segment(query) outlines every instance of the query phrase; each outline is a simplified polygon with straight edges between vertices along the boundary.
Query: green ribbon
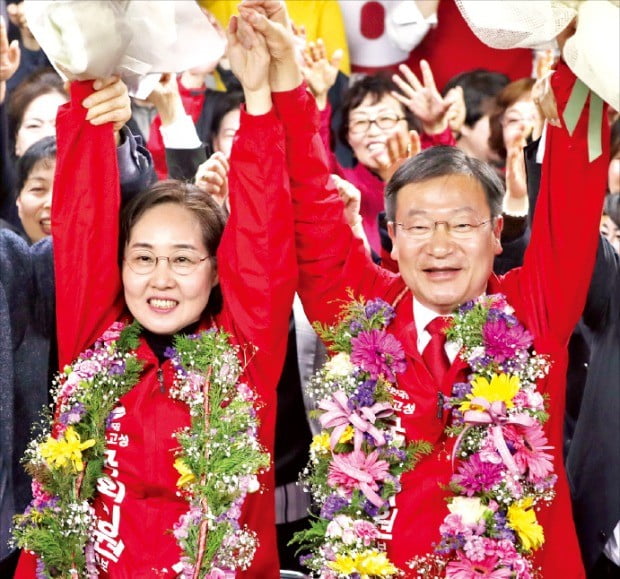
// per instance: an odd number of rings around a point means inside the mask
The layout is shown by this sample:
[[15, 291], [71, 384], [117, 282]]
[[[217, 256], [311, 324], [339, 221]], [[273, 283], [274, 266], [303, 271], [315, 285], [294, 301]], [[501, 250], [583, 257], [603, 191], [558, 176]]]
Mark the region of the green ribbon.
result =
[[598, 158], [602, 153], [602, 132], [603, 102], [601, 98], [587, 87], [580, 79], [577, 78], [572, 90], [563, 114], [563, 118], [567, 129], [570, 135], [572, 135], [581, 116], [585, 105], [589, 96], [590, 100], [590, 105], [588, 123], [588, 153], [589, 163]]

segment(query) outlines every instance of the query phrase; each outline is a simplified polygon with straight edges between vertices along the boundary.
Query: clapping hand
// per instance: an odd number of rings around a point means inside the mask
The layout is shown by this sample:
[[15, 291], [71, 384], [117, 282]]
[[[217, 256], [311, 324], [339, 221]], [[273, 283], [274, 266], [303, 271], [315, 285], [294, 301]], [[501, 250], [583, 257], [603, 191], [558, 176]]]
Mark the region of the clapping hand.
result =
[[4, 101], [5, 92], [6, 88], [5, 84], [15, 73], [19, 66], [21, 54], [18, 40], [13, 40], [9, 45], [6, 24], [4, 18], [0, 16], [0, 104]]
[[216, 152], [206, 161], [199, 166], [195, 176], [195, 184], [206, 193], [212, 196], [217, 203], [221, 206], [225, 206], [228, 198], [228, 173], [230, 168], [229, 163], [224, 154], [220, 152]]
[[399, 167], [408, 159], [418, 154], [421, 150], [421, 143], [419, 135], [414, 129], [408, 132], [396, 132], [389, 137], [386, 143], [386, 155], [378, 159], [379, 164], [382, 177], [387, 182]]
[[334, 52], [331, 59], [328, 59], [325, 47], [322, 39], [318, 39], [316, 43], [312, 42], [308, 43], [303, 53], [303, 65], [301, 69], [302, 74], [317, 102], [317, 106], [321, 110], [325, 109], [327, 102], [327, 95], [329, 90], [335, 83], [338, 73], [339, 66], [343, 56], [343, 51], [339, 49]]
[[362, 240], [367, 251], [370, 255], [370, 246], [364, 230], [362, 218], [360, 213], [361, 205], [361, 194], [360, 190], [348, 181], [332, 173], [331, 178], [341, 199], [344, 204], [344, 216], [351, 229], [354, 236]]

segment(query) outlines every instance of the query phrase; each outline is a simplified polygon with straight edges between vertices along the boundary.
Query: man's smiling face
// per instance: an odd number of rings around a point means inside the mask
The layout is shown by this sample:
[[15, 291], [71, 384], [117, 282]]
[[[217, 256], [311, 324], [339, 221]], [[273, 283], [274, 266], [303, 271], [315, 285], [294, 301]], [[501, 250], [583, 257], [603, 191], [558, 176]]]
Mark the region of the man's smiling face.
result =
[[[397, 192], [395, 219], [388, 227], [393, 244], [392, 257], [397, 260], [402, 277], [417, 299], [424, 305], [441, 314], [449, 313], [457, 306], [484, 293], [493, 265], [494, 257], [502, 251], [500, 241], [502, 217], [491, 218], [491, 211], [481, 184], [474, 177], [458, 174], [452, 174], [406, 185]], [[431, 236], [424, 238], [408, 235], [406, 230], [428, 226], [432, 228]], [[471, 235], [456, 235], [450, 230], [453, 225], [471, 226]]]

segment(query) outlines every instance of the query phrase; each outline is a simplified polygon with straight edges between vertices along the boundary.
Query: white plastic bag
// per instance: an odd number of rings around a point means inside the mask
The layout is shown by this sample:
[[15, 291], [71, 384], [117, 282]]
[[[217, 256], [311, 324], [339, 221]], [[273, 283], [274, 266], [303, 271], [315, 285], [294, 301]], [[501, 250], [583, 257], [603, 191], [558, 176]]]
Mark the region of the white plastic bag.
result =
[[159, 1], [155, 0], [25, 0], [24, 8], [29, 28], [54, 66], [62, 76], [71, 80], [84, 80], [118, 74], [125, 81], [130, 91], [135, 94], [141, 81], [149, 74], [167, 72], [178, 72], [199, 66], [205, 67], [210, 64], [214, 67], [224, 53], [225, 41], [212, 26], [197, 4], [192, 0]]

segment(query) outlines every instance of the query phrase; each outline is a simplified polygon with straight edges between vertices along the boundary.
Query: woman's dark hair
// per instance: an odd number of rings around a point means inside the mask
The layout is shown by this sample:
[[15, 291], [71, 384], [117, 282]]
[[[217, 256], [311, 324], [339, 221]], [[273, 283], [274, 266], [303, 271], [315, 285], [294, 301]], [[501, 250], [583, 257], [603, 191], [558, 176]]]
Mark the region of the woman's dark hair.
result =
[[213, 144], [213, 140], [219, 131], [223, 119], [229, 112], [239, 109], [244, 101], [244, 96], [243, 92], [237, 91], [230, 92], [212, 91], [207, 91], [206, 99], [213, 104], [203, 107], [202, 112], [197, 124], [197, 131], [201, 139], [208, 147], [208, 154], [214, 153]]
[[508, 108], [531, 93], [535, 80], [531, 78], [522, 78], [509, 84], [497, 95], [493, 109], [489, 117], [490, 133], [488, 142], [489, 146], [502, 160], [506, 159], [507, 153], [504, 142], [502, 122], [503, 116]]
[[[223, 211], [213, 198], [191, 183], [174, 180], [165, 180], [157, 183], [149, 189], [133, 198], [122, 210], [120, 220], [119, 264], [121, 263], [125, 247], [129, 241], [132, 229], [142, 216], [149, 210], [160, 205], [169, 203], [174, 204], [186, 209], [196, 217], [202, 233], [203, 242], [209, 255], [215, 259], [226, 221]], [[217, 314], [222, 309], [222, 297], [220, 286], [218, 285], [212, 289], [205, 312], [211, 315]]]
[[56, 159], [57, 154], [56, 137], [49, 136], [41, 139], [30, 146], [23, 155], [18, 160], [16, 166], [17, 175], [16, 184], [16, 196], [22, 190], [30, 174], [36, 165], [43, 162], [49, 162]]
[[603, 214], [608, 216], [614, 223], [616, 227], [620, 228], [620, 194], [608, 193], [605, 198], [603, 209]]
[[424, 182], [435, 178], [453, 175], [463, 175], [473, 177], [481, 186], [485, 194], [492, 219], [501, 214], [504, 189], [502, 182], [496, 173], [488, 164], [467, 155], [460, 149], [450, 146], [437, 146], [425, 150], [404, 162], [394, 174], [386, 186], [385, 193], [385, 202], [387, 221], [394, 221], [398, 191], [408, 184]]
[[466, 116], [464, 124], [471, 128], [488, 112], [488, 108], [501, 90], [510, 83], [508, 76], [502, 73], [494, 72], [483, 69], [477, 69], [465, 72], [457, 75], [450, 79], [441, 93], [444, 97], [450, 89], [459, 86], [463, 89], [463, 94], [466, 107]]
[[[346, 144], [348, 143], [349, 121], [350, 112], [361, 104], [369, 94], [372, 98], [372, 104], [376, 104], [386, 95], [390, 96], [392, 92], [401, 92], [399, 88], [391, 78], [381, 73], [372, 75], [364, 76], [353, 84], [347, 91], [344, 96], [342, 104], [342, 123], [338, 135], [339, 139]], [[420, 124], [418, 120], [410, 110], [402, 104], [402, 110], [410, 130], [420, 130]]]
[[7, 106], [8, 126], [9, 138], [14, 146], [19, 129], [23, 121], [24, 115], [28, 107], [34, 100], [40, 96], [56, 92], [64, 96], [68, 96], [64, 88], [63, 82], [59, 75], [52, 69], [48, 68], [43, 68], [33, 72], [16, 86], [10, 95]]

